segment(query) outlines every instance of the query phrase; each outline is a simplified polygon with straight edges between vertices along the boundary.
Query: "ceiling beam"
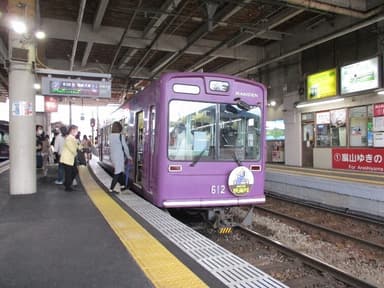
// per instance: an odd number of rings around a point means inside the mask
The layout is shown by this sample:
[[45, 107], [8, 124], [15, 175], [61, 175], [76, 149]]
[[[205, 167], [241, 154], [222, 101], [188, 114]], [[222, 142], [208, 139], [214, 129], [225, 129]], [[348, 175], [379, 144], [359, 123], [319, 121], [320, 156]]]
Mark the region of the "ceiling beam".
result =
[[81, 66], [83, 67], [87, 65], [88, 59], [94, 43], [95, 42], [89, 41], [86, 46], [82, 59]]
[[[93, 24], [93, 31], [99, 31], [103, 19], [109, 2], [109, 0], [100, 0], [97, 12], [96, 13]], [[82, 67], [86, 66], [91, 51], [93, 47], [94, 42], [92, 41], [88, 41], [87, 44], [86, 48], [83, 55], [81, 65]]]
[[383, 7], [380, 6], [367, 12], [361, 12], [354, 9], [345, 8], [335, 4], [331, 4], [317, 1], [309, 0], [287, 0], [283, 1], [289, 4], [297, 5], [299, 7], [309, 8], [330, 13], [343, 15], [362, 19], [366, 19], [375, 15], [383, 11]]
[[74, 37], [74, 43], [72, 48], [72, 52], [70, 60], [69, 70], [71, 71], [73, 70], [74, 60], [76, 55], [77, 47], [81, 29], [82, 23], [82, 21], [87, 0], [82, 0], [80, 4], [80, 5], [78, 16], [77, 23], [76, 33]]
[[322, 30], [318, 29], [317, 33], [313, 33], [313, 31], [309, 31], [300, 35], [295, 38], [289, 38], [283, 41], [279, 42], [279, 45], [271, 45], [267, 47], [269, 52], [270, 57], [262, 59], [256, 62], [251, 61], [251, 62], [242, 61], [233, 63], [233, 65], [224, 67], [219, 71], [222, 73], [227, 73], [239, 76], [254, 72], [256, 70], [289, 58], [290, 57], [298, 54], [306, 50], [337, 38], [348, 34], [373, 24], [384, 21], [384, 13], [377, 16], [363, 21], [351, 23], [351, 19], [346, 17], [338, 18], [338, 21], [334, 22], [334, 26], [332, 32], [329, 31], [329, 25], [324, 25]]
[[[99, 31], [93, 31], [92, 25], [83, 23], [80, 35], [79, 41], [86, 42], [92, 42], [114, 46], [119, 42], [120, 36], [123, 33], [124, 29], [115, 27], [102, 26]], [[73, 40], [73, 32], [76, 28], [76, 22], [70, 21], [57, 20], [49, 18], [44, 18], [42, 27], [46, 32], [48, 40], [50, 38], [66, 40]], [[183, 48], [187, 42], [187, 38], [180, 36], [164, 34], [159, 39], [153, 49], [168, 52], [175, 52]], [[242, 45], [242, 47], [223, 49], [213, 55], [220, 57], [224, 57], [248, 60], [254, 59], [254, 52], [255, 46], [249, 45]], [[128, 32], [122, 46], [127, 47], [140, 49], [144, 49], [150, 44], [153, 38], [143, 39], [141, 35], [141, 31], [131, 29]], [[219, 41], [200, 39], [186, 50], [185, 53], [198, 55], [202, 55], [220, 43]]]
[[[109, 64], [96, 63], [86, 63], [88, 64], [77, 71], [77, 72], [102, 73], [108, 73]], [[67, 70], [68, 66], [68, 61], [63, 59], [47, 59], [46, 64], [50, 67], [54, 67], [54, 69], [63, 70]], [[114, 69], [109, 73], [115, 77], [120, 77], [125, 78], [133, 67], [128, 66], [123, 69]], [[143, 67], [135, 77], [137, 79], [151, 79], [151, 71]], [[78, 67], [80, 66], [80, 62], [75, 62], [75, 66]]]
[[[209, 3], [207, 4], [208, 22], [204, 23], [198, 28], [189, 36], [187, 40], [187, 44], [180, 50], [175, 52], [166, 59], [158, 62], [154, 65], [155, 69], [153, 72], [153, 76], [155, 76], [159, 73], [177, 60], [195, 43], [202, 38], [211, 31], [212, 31], [219, 26], [217, 23], [228, 19], [243, 8], [244, 4], [250, 3], [252, 0], [244, 0], [238, 5], [234, 5], [233, 8], [229, 11], [225, 9], [227, 7], [224, 7], [215, 13], [217, 6], [209, 6]], [[212, 2], [211, 5], [215, 5]], [[231, 3], [226, 5], [232, 5]]]
[[[275, 31], [270, 31], [274, 28], [291, 19], [305, 11], [304, 9], [292, 9], [288, 8], [283, 11], [270, 19], [265, 25], [264, 29], [261, 29], [253, 31], [245, 31], [239, 34], [232, 35], [228, 40], [224, 41], [208, 52], [196, 63], [186, 69], [188, 71], [195, 71], [217, 58], [217, 57], [211, 55], [215, 52], [226, 47], [238, 47], [243, 44], [255, 38], [262, 38], [267, 35], [270, 36]], [[274, 40], [282, 40], [281, 34], [278, 34]], [[263, 55], [262, 51], [258, 51], [260, 52], [255, 55]]]
[[100, 29], [102, 21], [104, 17], [109, 1], [110, 0], [99, 0], [99, 4], [93, 24], [93, 29], [94, 31], [98, 31]]
[[[163, 13], [156, 19], [152, 19], [143, 32], [143, 37], [151, 36], [155, 33], [156, 29], [162, 25], [162, 24], [166, 19], [169, 15], [164, 13]], [[159, 10], [164, 11], [168, 13], [172, 13], [177, 7], [181, 1], [182, 0], [166, 0], [162, 5]]]
[[[143, 38], [153, 37], [156, 38], [155, 34], [154, 36], [156, 30], [161, 26], [168, 16], [168, 14], [162, 13], [158, 19], [152, 19], [143, 32]], [[162, 5], [160, 9], [161, 11], [165, 11], [169, 13], [173, 12], [181, 1], [182, 0], [166, 0]], [[134, 56], [138, 51], [138, 49], [133, 49], [135, 50], [127, 51], [125, 54], [122, 58], [117, 65], [119, 69], [123, 68]], [[152, 48], [151, 46], [150, 49]]]

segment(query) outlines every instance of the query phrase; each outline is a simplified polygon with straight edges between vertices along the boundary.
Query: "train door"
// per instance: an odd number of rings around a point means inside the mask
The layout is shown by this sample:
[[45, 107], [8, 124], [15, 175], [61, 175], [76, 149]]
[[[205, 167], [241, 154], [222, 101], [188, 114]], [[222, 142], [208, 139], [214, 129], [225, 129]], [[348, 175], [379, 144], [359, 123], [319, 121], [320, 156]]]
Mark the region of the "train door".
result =
[[154, 191], [156, 187], [154, 187], [155, 183], [156, 183], [155, 179], [156, 175], [156, 168], [154, 164], [155, 138], [156, 118], [156, 111], [155, 106], [151, 106], [150, 111], [150, 151], [148, 167], [148, 178], [149, 183], [147, 183], [148, 191], [151, 195], [153, 191]]
[[314, 114], [312, 113], [305, 113], [307, 114], [302, 114], [302, 166], [305, 167], [313, 167], [313, 158], [314, 136]]
[[136, 155], [135, 154], [136, 163], [134, 179], [135, 179], [135, 184], [138, 184], [141, 188], [142, 186], [143, 167], [144, 157], [144, 138], [145, 140], [144, 133], [144, 113], [145, 112], [141, 111], [136, 114], [136, 147], [135, 151]]

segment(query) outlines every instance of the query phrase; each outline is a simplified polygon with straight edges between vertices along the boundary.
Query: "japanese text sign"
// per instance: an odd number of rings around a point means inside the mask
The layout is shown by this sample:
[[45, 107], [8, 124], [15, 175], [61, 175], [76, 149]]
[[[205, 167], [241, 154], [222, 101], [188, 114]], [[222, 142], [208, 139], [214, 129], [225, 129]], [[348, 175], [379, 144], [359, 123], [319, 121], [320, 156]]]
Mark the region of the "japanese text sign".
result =
[[358, 149], [334, 148], [332, 148], [332, 168], [338, 169], [357, 170], [365, 171], [370, 172], [384, 172], [384, 149], [372, 149], [364, 148]]

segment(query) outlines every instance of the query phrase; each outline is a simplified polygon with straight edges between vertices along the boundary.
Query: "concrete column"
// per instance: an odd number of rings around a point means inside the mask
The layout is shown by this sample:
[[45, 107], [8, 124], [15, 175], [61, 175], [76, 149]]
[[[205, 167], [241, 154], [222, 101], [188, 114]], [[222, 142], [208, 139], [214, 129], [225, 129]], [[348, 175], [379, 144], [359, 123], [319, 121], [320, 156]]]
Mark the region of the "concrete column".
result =
[[32, 71], [32, 64], [35, 60], [35, 44], [32, 32], [34, 22], [35, 0], [30, 0], [24, 1], [25, 7], [20, 7], [19, 1], [13, 0], [8, 0], [9, 13], [15, 16], [19, 16], [27, 24], [28, 32], [21, 34], [17, 34], [9, 29], [9, 58], [10, 62], [9, 73], [9, 95], [10, 153], [10, 195], [32, 194], [37, 192], [36, 181], [36, 143], [35, 120], [35, 92], [33, 88], [34, 78]]
[[36, 193], [36, 143], [35, 120], [35, 97], [33, 89], [34, 78], [31, 72], [31, 65], [23, 63], [11, 63], [9, 73], [9, 79], [10, 127], [10, 194], [12, 195]]
[[295, 107], [295, 103], [300, 99], [297, 92], [292, 92], [284, 95], [284, 106], [285, 136], [285, 164], [293, 166], [302, 166], [302, 152], [301, 147], [302, 143], [301, 138], [301, 122], [300, 115], [299, 111]]

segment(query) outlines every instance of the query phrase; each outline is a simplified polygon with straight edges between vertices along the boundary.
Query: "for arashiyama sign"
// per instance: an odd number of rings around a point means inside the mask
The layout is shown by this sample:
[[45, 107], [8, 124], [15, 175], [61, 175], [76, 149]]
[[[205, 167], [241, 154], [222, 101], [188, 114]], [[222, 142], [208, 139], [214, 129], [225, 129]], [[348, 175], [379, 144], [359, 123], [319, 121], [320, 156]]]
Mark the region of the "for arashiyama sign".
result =
[[332, 167], [336, 169], [358, 170], [372, 172], [384, 172], [384, 149], [354, 149], [336, 148], [332, 148]]

